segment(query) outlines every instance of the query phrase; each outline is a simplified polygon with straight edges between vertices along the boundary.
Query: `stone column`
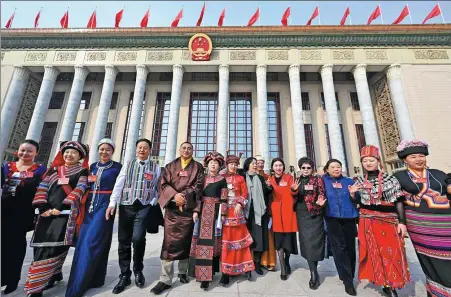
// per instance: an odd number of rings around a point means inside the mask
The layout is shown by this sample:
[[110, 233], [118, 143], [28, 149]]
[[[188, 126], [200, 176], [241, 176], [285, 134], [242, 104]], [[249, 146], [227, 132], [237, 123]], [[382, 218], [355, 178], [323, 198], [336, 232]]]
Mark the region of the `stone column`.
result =
[[73, 133], [75, 127], [76, 119], [80, 106], [81, 99], [83, 91], [86, 78], [90, 71], [85, 67], [81, 65], [75, 65], [75, 73], [67, 105], [64, 114], [62, 126], [60, 134], [59, 141], [67, 141], [72, 139]]
[[352, 72], [354, 76], [360, 109], [362, 120], [365, 138], [366, 144], [371, 144], [381, 148], [378, 136], [377, 126], [372, 104], [371, 99], [370, 92], [367, 79], [366, 70], [366, 64], [358, 64], [353, 68]]
[[108, 118], [111, 102], [116, 76], [118, 72], [117, 68], [112, 65], [105, 65], [105, 76], [98, 110], [95, 123], [93, 136], [90, 149], [90, 162], [96, 162], [98, 158], [97, 146], [100, 140], [104, 138], [106, 126], [107, 126]]
[[168, 123], [168, 129], [166, 149], [165, 156], [165, 165], [174, 160], [176, 156], [177, 142], [179, 119], [179, 115], [181, 99], [181, 93], [183, 77], [184, 70], [182, 65], [173, 65], [173, 79], [172, 83], [171, 96], [170, 109]]
[[60, 72], [58, 68], [47, 64], [44, 68], [44, 75], [38, 96], [29, 127], [27, 134], [26, 139], [32, 139], [39, 142], [45, 120], [45, 117], [48, 111], [49, 104], [51, 99], [57, 76], [58, 76]]
[[267, 66], [262, 64], [257, 66], [256, 70], [257, 82], [257, 95], [258, 133], [260, 154], [265, 160], [265, 170], [269, 170], [270, 164], [269, 144], [268, 137], [268, 127], [267, 94], [267, 76], [266, 78], [267, 70]]
[[307, 156], [306, 144], [305, 139], [305, 134], [303, 114], [302, 99], [301, 93], [300, 76], [300, 64], [294, 64], [289, 67], [288, 73], [289, 73], [290, 86], [291, 104], [293, 123], [293, 128], [295, 148], [296, 161], [305, 156]]
[[132, 108], [129, 120], [128, 132], [127, 136], [126, 149], [123, 164], [130, 161], [134, 159], [136, 155], [136, 144], [135, 144], [139, 137], [139, 130], [141, 122], [141, 115], [142, 113], [144, 96], [148, 72], [148, 68], [144, 65], [136, 65], [137, 73], [136, 80], [133, 99]]
[[386, 73], [388, 80], [390, 93], [392, 102], [394, 107], [396, 118], [398, 125], [401, 140], [405, 140], [414, 139], [415, 137], [413, 126], [410, 115], [402, 82], [401, 77], [401, 64], [392, 64], [387, 68]]
[[1, 127], [0, 150], [0, 160], [3, 160], [3, 156], [4, 150], [7, 146], [14, 124], [15, 119], [18, 113], [22, 98], [30, 73], [28, 69], [22, 66], [15, 66], [11, 82], [5, 99], [4, 100], [1, 112]]
[[334, 85], [333, 76], [333, 64], [327, 64], [321, 67], [321, 73], [324, 97], [326, 110], [330, 143], [331, 155], [332, 157], [341, 161], [343, 165], [343, 172], [347, 172], [345, 157], [339, 120], [339, 113], [337, 108]]
[[219, 65], [219, 84], [218, 105], [217, 128], [217, 139], [216, 150], [224, 156], [226, 156], [226, 152], [228, 147], [229, 139], [228, 135], [229, 127], [229, 69], [229, 65]]

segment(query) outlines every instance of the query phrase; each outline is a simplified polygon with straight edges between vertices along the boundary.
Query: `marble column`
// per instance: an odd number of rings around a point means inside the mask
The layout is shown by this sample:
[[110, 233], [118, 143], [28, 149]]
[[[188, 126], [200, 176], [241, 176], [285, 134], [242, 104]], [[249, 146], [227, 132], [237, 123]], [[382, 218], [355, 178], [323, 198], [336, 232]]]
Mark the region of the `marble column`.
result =
[[394, 108], [396, 119], [398, 126], [401, 140], [405, 140], [414, 139], [415, 136], [407, 102], [401, 77], [401, 64], [392, 64], [387, 68], [386, 73], [388, 81], [391, 98]]
[[265, 165], [264, 169], [269, 171], [270, 164], [270, 160], [268, 134], [268, 121], [267, 98], [267, 65], [259, 64], [256, 69], [257, 83], [257, 103], [258, 125], [258, 134], [260, 154], [265, 160]]
[[30, 74], [30, 70], [22, 66], [15, 66], [11, 82], [9, 86], [8, 91], [4, 100], [1, 112], [1, 127], [0, 150], [0, 160], [3, 160], [3, 154], [6, 147], [13, 129], [14, 123], [19, 110], [25, 88]]
[[303, 157], [307, 156], [304, 122], [301, 91], [300, 76], [300, 64], [293, 64], [288, 69], [290, 85], [291, 105], [292, 114], [293, 122], [293, 128], [295, 148], [296, 161]]
[[39, 142], [40, 140], [43, 127], [45, 121], [45, 117], [48, 111], [49, 104], [52, 96], [54, 87], [55, 85], [56, 79], [60, 72], [58, 68], [47, 64], [44, 68], [44, 75], [36, 103], [30, 123], [26, 138], [27, 139], [32, 139]]
[[229, 100], [230, 102], [229, 93], [229, 65], [219, 65], [219, 82], [218, 105], [217, 128], [217, 137], [216, 150], [223, 155], [226, 156], [226, 152], [228, 147], [229, 139], [228, 133], [229, 129]]
[[333, 77], [333, 64], [327, 64], [321, 67], [321, 73], [324, 97], [326, 110], [330, 143], [331, 157], [340, 160], [342, 163], [343, 172], [347, 172], [345, 160], [345, 156], [344, 152], [343, 143], [339, 120], [339, 114], [337, 106], [336, 101]]
[[137, 65], [136, 67], [137, 73], [135, 86], [133, 99], [132, 108], [129, 120], [128, 132], [127, 137], [126, 148], [123, 163], [124, 164], [133, 160], [136, 156], [136, 142], [139, 137], [139, 131], [141, 123], [141, 117], [142, 113], [144, 96], [148, 72], [148, 68], [144, 65]]
[[176, 158], [177, 141], [179, 122], [179, 117], [181, 98], [181, 94], [184, 70], [182, 65], [173, 65], [173, 79], [172, 83], [171, 96], [170, 109], [168, 123], [168, 129], [166, 149], [165, 156], [165, 160], [164, 165], [168, 164]]
[[367, 79], [366, 70], [366, 64], [359, 64], [354, 67], [352, 71], [355, 81], [358, 98], [362, 120], [364, 132], [365, 140], [366, 144], [371, 144], [376, 146], [380, 148], [380, 144], [378, 136], [377, 125], [375, 117], [371, 100], [370, 92]]
[[115, 81], [118, 71], [116, 67], [112, 65], [105, 65], [105, 76], [101, 95], [97, 114], [94, 129], [90, 150], [90, 162], [94, 162], [98, 161], [98, 157], [97, 146], [100, 140], [104, 138], [108, 119], [112, 96], [114, 88]]
[[60, 134], [59, 141], [67, 141], [72, 139], [73, 133], [75, 126], [77, 116], [80, 106], [81, 99], [83, 91], [86, 78], [90, 71], [85, 67], [81, 65], [75, 65], [75, 73], [66, 109], [64, 113], [62, 126]]

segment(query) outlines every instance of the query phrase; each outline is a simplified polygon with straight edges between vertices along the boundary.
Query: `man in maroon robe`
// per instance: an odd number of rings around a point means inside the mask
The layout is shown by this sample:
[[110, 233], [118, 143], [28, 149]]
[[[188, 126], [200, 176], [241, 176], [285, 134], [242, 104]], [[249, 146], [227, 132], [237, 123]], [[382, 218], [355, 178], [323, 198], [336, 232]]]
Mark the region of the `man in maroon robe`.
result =
[[193, 211], [201, 197], [204, 181], [204, 169], [201, 163], [193, 160], [193, 147], [191, 143], [185, 142], [179, 147], [180, 157], [165, 166], [161, 174], [159, 185], [159, 202], [161, 207], [165, 208], [164, 223], [164, 236], [161, 254], [161, 265], [162, 267], [160, 280], [156, 286], [150, 290], [157, 296], [171, 287], [175, 260], [179, 260], [178, 266], [180, 283], [186, 283], [190, 282], [187, 276], [189, 254], [194, 225], [193, 218]]

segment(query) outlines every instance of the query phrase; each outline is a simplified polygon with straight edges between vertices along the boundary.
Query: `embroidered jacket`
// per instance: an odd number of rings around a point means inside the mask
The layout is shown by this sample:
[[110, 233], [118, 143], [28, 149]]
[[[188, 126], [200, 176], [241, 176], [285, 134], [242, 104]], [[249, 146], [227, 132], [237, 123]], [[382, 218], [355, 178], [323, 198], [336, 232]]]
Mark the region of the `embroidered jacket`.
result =
[[[307, 207], [308, 212], [312, 215], [317, 215], [323, 212], [323, 207], [317, 204], [316, 203], [319, 197], [324, 197], [325, 195], [324, 183], [321, 177], [315, 176], [309, 176], [308, 182], [303, 186], [308, 186], [301, 191], [301, 189], [291, 193], [296, 201], [296, 203], [299, 198], [300, 191], [303, 196], [304, 194], [304, 200]], [[312, 188], [312, 190], [309, 189]]]

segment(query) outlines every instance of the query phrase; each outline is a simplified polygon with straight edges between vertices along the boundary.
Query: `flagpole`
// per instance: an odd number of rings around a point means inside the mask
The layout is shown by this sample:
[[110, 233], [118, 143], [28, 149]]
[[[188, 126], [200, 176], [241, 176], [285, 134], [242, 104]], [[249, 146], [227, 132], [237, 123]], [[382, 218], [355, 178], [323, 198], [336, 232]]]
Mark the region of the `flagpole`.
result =
[[378, 4], [381, 15], [381, 21], [383, 25], [384, 23], [382, 11], [380, 7], [380, 4], [379, 6]]
[[321, 24], [320, 17], [320, 13], [319, 6], [317, 6], [318, 10], [318, 20], [320, 26]]
[[445, 24], [445, 21], [441, 7], [439, 2], [437, 2], [440, 12], [440, 14], [442, 18], [443, 24]]
[[411, 25], [413, 24], [411, 14], [410, 9], [407, 3], [406, 5], [408, 10], [409, 16], [410, 21]]

